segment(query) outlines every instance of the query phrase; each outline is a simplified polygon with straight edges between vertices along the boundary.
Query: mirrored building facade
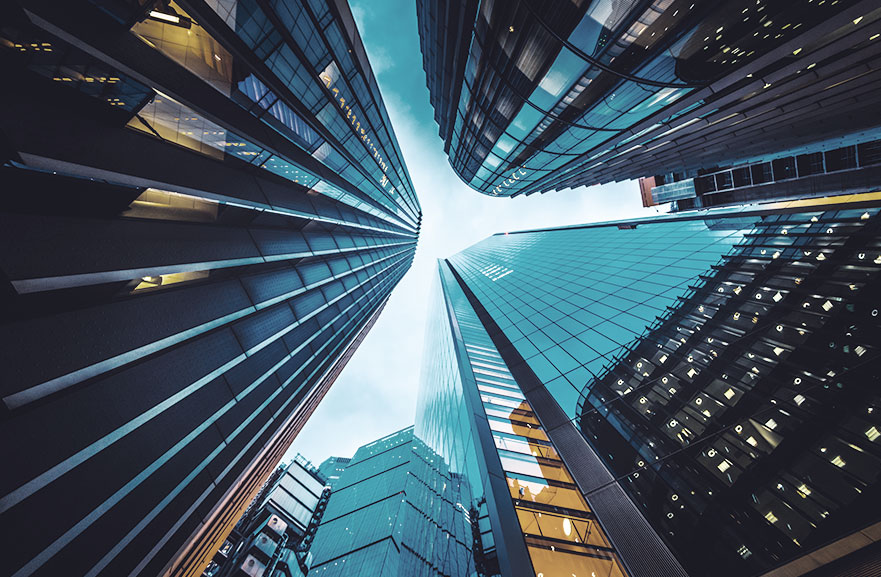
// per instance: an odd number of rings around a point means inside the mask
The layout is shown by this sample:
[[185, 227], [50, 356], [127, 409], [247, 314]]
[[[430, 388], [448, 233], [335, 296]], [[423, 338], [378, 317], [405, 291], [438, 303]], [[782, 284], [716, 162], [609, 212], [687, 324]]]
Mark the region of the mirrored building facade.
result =
[[879, 116], [874, 91], [880, 76], [876, 61], [880, 51], [881, 13], [873, 1], [743, 0], [720, 2], [696, 0], [615, 1], [457, 0], [420, 0], [417, 4], [424, 68], [440, 134], [454, 171], [473, 189], [492, 196], [511, 196], [655, 175], [722, 168], [809, 146], [809, 153], [842, 147], [833, 140], [846, 137], [849, 144], [878, 139]]
[[467, 479], [452, 471], [444, 460], [415, 435], [412, 426], [360, 447], [346, 466], [337, 482], [311, 549], [313, 560], [309, 574], [322, 577], [341, 576], [421, 577], [473, 575], [471, 507], [473, 503], [472, 491]]
[[724, 576], [836, 575], [841, 563], [872, 573], [880, 565], [881, 444], [877, 411], [881, 357], [876, 285], [881, 275], [881, 199], [876, 193], [829, 200], [805, 201], [495, 235], [439, 264], [440, 310], [430, 330], [447, 336], [429, 341], [436, 368], [425, 372], [421, 415], [431, 415], [426, 440], [439, 442], [439, 452], [468, 471], [487, 502], [487, 528], [501, 575], [554, 574]]
[[390, 293], [412, 263], [421, 219], [419, 204], [347, 3], [341, 1], [78, 1], [4, 3], [0, 9], [0, 58], [7, 83], [0, 108], [3, 162], [0, 186], [6, 193], [0, 211], [3, 374], [2, 380], [0, 522], [5, 538], [4, 574], [16, 575], [164, 575], [180, 577], [200, 575], [379, 315]]

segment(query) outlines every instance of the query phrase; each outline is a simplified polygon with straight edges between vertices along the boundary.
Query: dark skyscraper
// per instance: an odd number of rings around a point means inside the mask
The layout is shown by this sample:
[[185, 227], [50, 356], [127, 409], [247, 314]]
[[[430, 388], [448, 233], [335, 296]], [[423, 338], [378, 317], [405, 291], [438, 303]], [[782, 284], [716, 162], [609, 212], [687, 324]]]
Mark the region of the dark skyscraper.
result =
[[338, 0], [267, 2], [261, 0], [169, 1], [5, 2], [0, 10], [0, 56], [6, 82], [0, 98], [4, 201], [0, 207], [3, 376], [2, 381], [0, 521], [4, 537], [4, 575], [128, 575], [188, 577], [200, 575], [381, 312], [391, 292], [412, 263], [421, 219], [420, 208], [348, 5]]
[[652, 2], [497, 0], [419, 0], [417, 4], [424, 66], [436, 120], [453, 170], [472, 188], [487, 195], [512, 196], [677, 172], [691, 177], [695, 171], [755, 162], [769, 153], [794, 155], [841, 148], [840, 137], [850, 144], [878, 140], [881, 123], [875, 85], [879, 80], [877, 61], [881, 48], [881, 15], [874, 0], [829, 2], [810, 0], [659, 0]]
[[487, 503], [487, 528], [501, 575], [762, 576], [837, 575], [842, 563], [874, 575], [881, 564], [878, 542], [881, 523], [881, 427], [878, 389], [881, 370], [881, 325], [875, 296], [881, 288], [881, 202], [874, 194], [838, 200], [807, 201], [495, 235], [439, 264], [439, 292], [431, 322], [419, 419], [429, 425], [420, 435], [455, 468], [460, 464]]

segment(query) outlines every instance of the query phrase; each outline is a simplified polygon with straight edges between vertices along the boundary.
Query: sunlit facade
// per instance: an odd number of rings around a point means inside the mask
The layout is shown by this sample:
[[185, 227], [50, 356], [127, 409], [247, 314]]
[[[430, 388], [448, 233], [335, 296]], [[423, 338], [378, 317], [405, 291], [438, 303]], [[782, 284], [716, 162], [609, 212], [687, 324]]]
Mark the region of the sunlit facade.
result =
[[422, 577], [473, 576], [471, 509], [473, 499], [471, 487], [466, 479], [451, 471], [446, 462], [415, 435], [412, 426], [360, 447], [342, 472], [337, 482], [311, 549], [313, 560], [309, 576], [327, 577], [342, 576]]
[[501, 575], [534, 575], [522, 569], [526, 558], [535, 574], [728, 576], [801, 575], [833, 563], [881, 563], [873, 537], [881, 528], [881, 444], [877, 411], [881, 354], [876, 296], [881, 278], [881, 195], [869, 194], [706, 212], [495, 235], [439, 264], [442, 310], [425, 345], [435, 352], [424, 377], [420, 418], [431, 425], [421, 435], [452, 463], [459, 462], [485, 489], [489, 528]]
[[3, 144], [0, 271], [4, 315], [0, 327], [4, 364], [2, 383], [0, 521], [4, 536], [4, 575], [198, 576], [202, 573], [380, 314], [392, 291], [412, 263], [421, 219], [419, 204], [348, 5], [339, 1], [114, 2], [74, 0], [67, 2], [5, 2], [0, 10], [0, 35], [5, 83], [0, 119]]
[[419, 0], [417, 6], [424, 68], [435, 116], [452, 167], [464, 182], [482, 194], [509, 196], [748, 162], [757, 157], [856, 134], [881, 125], [874, 94], [879, 72], [876, 61], [881, 49], [878, 4], [872, 1], [762, 0], [656, 0], [652, 2], [495, 0]]
[[471, 486], [482, 488], [475, 493], [479, 535], [475, 533], [474, 559], [480, 576], [512, 576], [590, 574], [619, 577], [627, 575], [614, 550], [524, 395], [466, 297], [448, 264], [441, 261], [426, 344], [428, 350], [417, 415], [418, 431]]

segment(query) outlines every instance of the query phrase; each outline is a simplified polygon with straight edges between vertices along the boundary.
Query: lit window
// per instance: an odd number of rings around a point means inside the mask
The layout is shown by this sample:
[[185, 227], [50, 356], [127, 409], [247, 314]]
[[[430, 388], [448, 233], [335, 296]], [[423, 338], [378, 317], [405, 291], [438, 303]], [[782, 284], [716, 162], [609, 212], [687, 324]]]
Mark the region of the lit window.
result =
[[724, 395], [727, 399], [731, 399], [735, 396], [735, 392], [730, 388], [725, 391]]
[[725, 472], [729, 469], [731, 465], [729, 461], [727, 460], [723, 460], [722, 462], [717, 465], [717, 467], [720, 471], [724, 473]]
[[756, 447], [758, 443], [757, 444], [757, 440], [752, 436], [751, 436], [746, 439], [746, 441], [747, 443], [754, 447]]
[[881, 434], [875, 426], [870, 427], [865, 433], [865, 434], [870, 441], [876, 440]]
[[835, 457], [831, 460], [832, 464], [833, 464], [840, 468], [845, 466], [846, 462], [842, 459], [840, 455]]
[[797, 490], [799, 494], [802, 498], [806, 498], [811, 494], [811, 490], [810, 489], [806, 484], [802, 483], [797, 489]]
[[793, 399], [795, 403], [799, 406], [807, 399], [802, 395], [800, 394], [797, 394]]
[[770, 512], [766, 513], [765, 518], [772, 524], [777, 522], [778, 518], [774, 515], [772, 511], [768, 511]]
[[765, 426], [773, 431], [778, 425], [774, 419], [773, 418], [766, 421]]

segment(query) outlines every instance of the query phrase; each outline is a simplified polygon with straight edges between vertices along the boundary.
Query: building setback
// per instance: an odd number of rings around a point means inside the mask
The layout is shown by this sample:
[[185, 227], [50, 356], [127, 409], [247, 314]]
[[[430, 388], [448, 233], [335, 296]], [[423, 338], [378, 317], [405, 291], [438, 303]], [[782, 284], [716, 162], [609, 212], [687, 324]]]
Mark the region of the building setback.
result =
[[812, 0], [738, 0], [722, 3], [699, 0], [661, 0], [650, 2], [419, 0], [417, 5], [423, 64], [441, 138], [454, 171], [474, 190], [493, 196], [512, 196], [670, 173], [687, 173], [757, 161], [767, 155], [803, 150], [829, 150], [848, 144], [879, 139], [878, 96], [881, 19], [874, 1], [817, 2]]
[[331, 456], [324, 460], [318, 467], [319, 474], [321, 474], [325, 479], [327, 485], [333, 488], [347, 465], [351, 462], [351, 458]]
[[501, 576], [568, 574], [747, 577], [793, 575], [828, 576], [850, 566], [873, 575], [880, 566], [881, 422], [878, 418], [881, 328], [875, 299], [881, 280], [881, 201], [876, 193], [837, 199], [803, 201], [496, 235], [440, 263], [419, 411], [420, 435], [486, 499], [489, 542]]
[[412, 426], [359, 447], [338, 480], [312, 545], [313, 562], [309, 575], [322, 577], [348, 576], [419, 577], [472, 575], [473, 503], [472, 489], [465, 479], [449, 470], [448, 464], [415, 435]]
[[412, 262], [422, 215], [352, 15], [344, 1], [190, 1], [155, 3], [72, 0], [4, 3], [0, 11], [0, 57], [8, 86], [0, 96], [2, 149], [0, 225], [4, 368], [2, 380], [0, 522], [5, 539], [4, 573], [15, 575], [136, 575], [190, 577], [202, 572], [379, 315], [391, 292]]

